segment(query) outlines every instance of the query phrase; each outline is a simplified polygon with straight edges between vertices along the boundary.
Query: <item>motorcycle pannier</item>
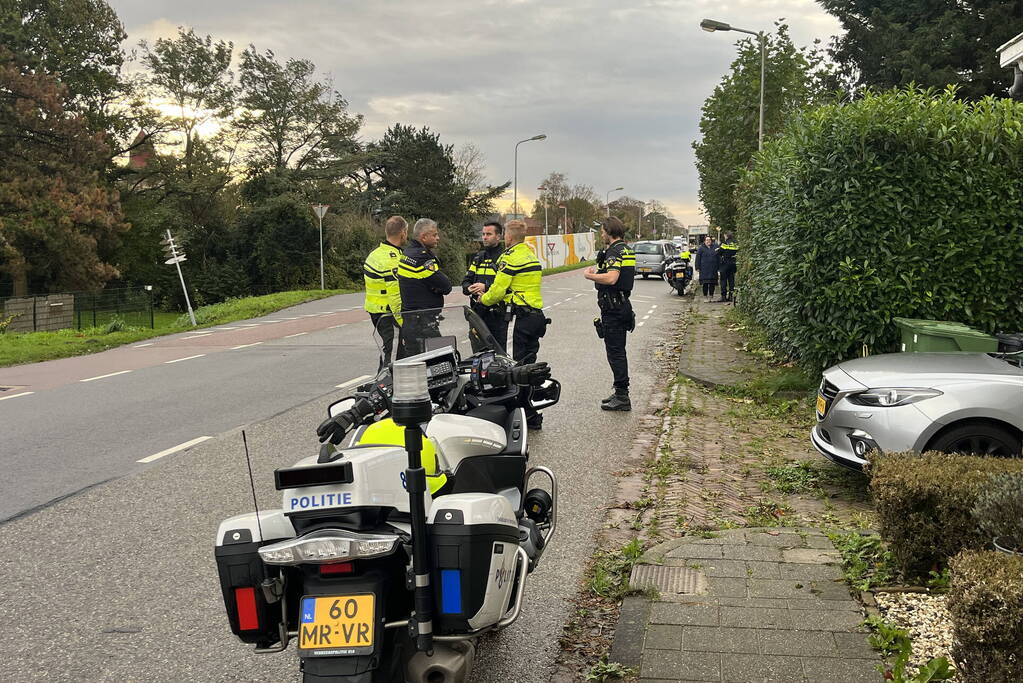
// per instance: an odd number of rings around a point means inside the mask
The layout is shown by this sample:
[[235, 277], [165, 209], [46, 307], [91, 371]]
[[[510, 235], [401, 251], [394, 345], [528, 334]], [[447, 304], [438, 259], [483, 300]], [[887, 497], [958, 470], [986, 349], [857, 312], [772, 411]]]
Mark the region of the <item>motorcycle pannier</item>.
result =
[[441, 634], [466, 633], [493, 625], [502, 618], [508, 609], [515, 581], [518, 543], [518, 526], [511, 505], [504, 496], [480, 493], [464, 493], [438, 497], [433, 502], [428, 520], [434, 572], [432, 578], [436, 599], [435, 629]]

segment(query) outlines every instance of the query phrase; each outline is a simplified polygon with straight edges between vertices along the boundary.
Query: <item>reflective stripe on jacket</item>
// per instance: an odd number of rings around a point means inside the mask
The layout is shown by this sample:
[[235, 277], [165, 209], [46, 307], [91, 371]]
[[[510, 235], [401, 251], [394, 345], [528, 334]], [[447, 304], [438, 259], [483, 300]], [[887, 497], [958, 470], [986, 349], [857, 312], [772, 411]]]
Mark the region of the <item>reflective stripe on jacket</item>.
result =
[[485, 306], [492, 306], [500, 302], [537, 309], [543, 309], [543, 302], [541, 290], [542, 268], [535, 254], [529, 246], [522, 242], [506, 250], [497, 260], [497, 272], [493, 282], [480, 299], [480, 303]]
[[469, 296], [468, 287], [473, 284], [481, 283], [488, 287], [492, 284], [496, 275], [497, 262], [503, 252], [502, 247], [499, 245], [491, 248], [486, 248], [477, 252], [470, 263], [465, 276], [461, 284], [463, 293]]
[[371, 313], [390, 313], [397, 316], [401, 310], [401, 303], [400, 292], [396, 276], [396, 272], [402, 251], [397, 247], [387, 242], [383, 242], [370, 252], [364, 263], [365, 304], [364, 309]]
[[398, 263], [397, 278], [400, 290], [402, 310], [420, 310], [444, 307], [444, 295], [451, 293], [452, 287], [446, 275], [441, 272], [437, 258], [417, 240], [411, 240]]
[[635, 251], [623, 240], [617, 240], [606, 249], [603, 263], [598, 263], [598, 273], [606, 273], [612, 271], [618, 271], [619, 275], [615, 284], [608, 285], [595, 283], [595, 288], [599, 291], [616, 291], [629, 293], [633, 289], [635, 274]]

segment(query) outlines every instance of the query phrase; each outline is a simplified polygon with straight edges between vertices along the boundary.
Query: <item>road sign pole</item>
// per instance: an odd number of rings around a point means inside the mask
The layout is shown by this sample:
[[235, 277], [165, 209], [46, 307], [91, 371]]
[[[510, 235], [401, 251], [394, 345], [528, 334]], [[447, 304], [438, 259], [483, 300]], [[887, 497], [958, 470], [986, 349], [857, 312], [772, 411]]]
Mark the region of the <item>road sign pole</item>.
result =
[[321, 290], [325, 290], [324, 265], [323, 246], [324, 244], [323, 239], [322, 220], [330, 205], [318, 204], [313, 204], [312, 208], [319, 221], [319, 238], [320, 260]]
[[197, 325], [196, 319], [191, 305], [180, 264], [181, 260], [184, 260], [183, 256], [179, 256], [173, 238], [169, 229], [166, 232], [168, 244], [171, 252], [172, 260], [177, 270], [182, 287], [188, 313], [193, 326]]

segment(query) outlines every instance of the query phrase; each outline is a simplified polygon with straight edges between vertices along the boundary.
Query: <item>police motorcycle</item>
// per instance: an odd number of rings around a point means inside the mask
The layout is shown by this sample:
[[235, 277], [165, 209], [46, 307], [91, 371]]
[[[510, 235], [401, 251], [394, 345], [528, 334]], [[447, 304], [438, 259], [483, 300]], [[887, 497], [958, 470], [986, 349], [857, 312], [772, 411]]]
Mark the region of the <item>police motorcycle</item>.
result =
[[662, 275], [662, 279], [668, 284], [672, 291], [676, 292], [680, 296], [684, 295], [689, 285], [693, 278], [694, 272], [690, 264], [690, 256], [688, 251], [682, 251], [677, 255], [670, 258], [665, 264]]
[[[557, 521], [557, 480], [551, 469], [529, 465], [524, 400], [540, 411], [559, 402], [560, 386], [544, 363], [516, 367], [471, 308], [457, 306], [403, 314], [397, 359], [350, 396], [330, 404], [327, 419], [319, 428], [320, 452], [275, 471], [275, 484], [282, 497], [282, 508], [238, 515], [219, 524], [214, 551], [231, 632], [260, 653], [281, 652], [295, 639], [304, 681], [360, 683], [456, 683], [470, 677], [478, 636], [510, 626], [519, 616], [527, 580], [554, 535]], [[529, 488], [535, 477], [550, 488]]]

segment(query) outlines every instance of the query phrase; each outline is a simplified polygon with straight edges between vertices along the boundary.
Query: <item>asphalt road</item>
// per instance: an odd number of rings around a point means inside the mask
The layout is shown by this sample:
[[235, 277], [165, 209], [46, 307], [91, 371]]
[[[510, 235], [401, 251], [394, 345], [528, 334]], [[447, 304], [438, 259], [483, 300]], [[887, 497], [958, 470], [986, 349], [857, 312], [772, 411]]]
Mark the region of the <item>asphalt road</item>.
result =
[[[375, 350], [367, 347], [368, 323], [335, 321], [359, 312], [325, 313], [356, 305], [352, 296], [306, 304], [329, 316], [259, 326], [267, 337], [261, 345], [236, 349], [208, 338], [202, 348], [174, 347], [178, 357], [205, 356], [170, 364], [154, 357], [132, 372], [84, 383], [78, 379], [0, 403], [0, 462], [6, 470], [0, 505], [14, 514], [76, 490], [81, 492], [0, 524], [0, 601], [6, 607], [0, 679], [23, 681], [282, 681], [298, 679], [295, 652], [257, 656], [229, 634], [212, 557], [213, 534], [220, 519], [252, 508], [238, 426], [247, 430], [261, 507], [280, 505], [271, 472], [315, 450], [313, 431], [331, 397], [342, 394], [335, 384], [375, 371]], [[596, 310], [592, 290], [577, 271], [545, 279], [545, 302], [553, 319], [540, 351], [564, 386], [561, 404], [548, 411], [543, 432], [531, 434], [531, 461], [555, 468], [562, 487], [558, 534], [529, 583], [523, 615], [514, 626], [483, 641], [475, 681], [541, 681], [549, 678], [570, 604], [612, 488], [620, 451], [629, 449], [640, 413], [603, 413], [596, 404], [610, 392], [610, 374], [591, 324]], [[639, 280], [633, 298], [640, 326], [630, 339], [634, 402], [642, 406], [659, 367], [654, 351], [683, 305], [661, 282]], [[274, 325], [303, 324], [312, 327], [329, 327], [290, 337], [272, 337]], [[135, 461], [201, 436], [214, 437], [146, 464]], [[267, 318], [294, 317], [294, 309]], [[201, 338], [174, 342], [195, 345]]]

